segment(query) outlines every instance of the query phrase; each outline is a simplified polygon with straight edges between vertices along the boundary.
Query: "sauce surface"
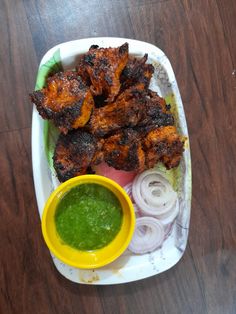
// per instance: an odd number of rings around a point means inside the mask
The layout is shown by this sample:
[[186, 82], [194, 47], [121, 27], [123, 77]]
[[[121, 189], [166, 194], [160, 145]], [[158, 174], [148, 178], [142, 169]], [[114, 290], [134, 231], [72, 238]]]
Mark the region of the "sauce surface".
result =
[[122, 209], [119, 201], [115, 195], [108, 189], [97, 184], [82, 184], [71, 189], [60, 201], [57, 207], [55, 215], [55, 220], [57, 232], [64, 243], [79, 250], [93, 250], [101, 248], [107, 245], [115, 238], [121, 227], [123, 215]]

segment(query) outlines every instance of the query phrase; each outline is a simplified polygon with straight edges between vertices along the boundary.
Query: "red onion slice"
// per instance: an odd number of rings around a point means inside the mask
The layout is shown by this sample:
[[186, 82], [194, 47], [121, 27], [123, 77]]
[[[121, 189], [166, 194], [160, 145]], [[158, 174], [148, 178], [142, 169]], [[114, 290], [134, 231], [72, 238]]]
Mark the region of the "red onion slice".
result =
[[176, 206], [177, 198], [177, 193], [173, 189], [168, 180], [164, 177], [164, 173], [154, 169], [150, 170], [147, 170], [135, 177], [132, 187], [132, 195], [136, 203], [140, 209], [145, 215], [154, 216], [158, 218], [167, 218]]
[[134, 234], [129, 246], [129, 250], [136, 254], [142, 254], [153, 251], [162, 245], [165, 235], [164, 228], [161, 222], [156, 219], [157, 218], [149, 217], [139, 217], [141, 218], [136, 218], [136, 226]]
[[133, 203], [134, 210], [136, 217], [140, 216], [140, 211], [137, 205]]
[[134, 201], [132, 193], [132, 182], [128, 184], [124, 187], [124, 188], [126, 192], [130, 198], [133, 203]]

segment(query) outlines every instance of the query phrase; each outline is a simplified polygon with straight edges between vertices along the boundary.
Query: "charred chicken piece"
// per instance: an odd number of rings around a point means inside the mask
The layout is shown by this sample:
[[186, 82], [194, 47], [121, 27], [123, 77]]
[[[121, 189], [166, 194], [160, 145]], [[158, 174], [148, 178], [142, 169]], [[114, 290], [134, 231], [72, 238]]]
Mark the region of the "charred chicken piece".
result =
[[178, 134], [175, 126], [165, 126], [153, 130], [148, 133], [145, 138], [142, 142], [145, 153], [145, 164], [147, 169], [154, 167], [158, 161], [162, 161], [168, 170], [169, 169], [178, 166], [184, 149], [184, 143], [185, 139]]
[[142, 91], [141, 92], [137, 86], [126, 90], [120, 95], [114, 103], [101, 108], [95, 109], [92, 115], [89, 123], [91, 131], [94, 134], [102, 137], [110, 133], [125, 127], [155, 125], [156, 127], [174, 124], [174, 119], [167, 106], [164, 99], [160, 97], [154, 92], [147, 91], [147, 92]]
[[154, 72], [154, 68], [152, 64], [146, 64], [146, 63], [148, 56], [146, 53], [143, 58], [137, 59], [139, 58], [129, 58], [129, 60], [121, 75], [121, 84], [122, 82], [121, 90], [124, 90], [134, 85], [139, 84], [140, 84], [140, 88], [144, 89], [145, 90], [147, 89], [150, 83], [150, 81]]
[[128, 59], [128, 44], [126, 43], [121, 46], [117, 48], [100, 48], [95, 45], [91, 46], [89, 50], [82, 58], [79, 63], [77, 68], [78, 74], [82, 77], [85, 82], [91, 82], [90, 88], [93, 95], [105, 95], [106, 101], [108, 103], [113, 101], [119, 92], [120, 88], [120, 76], [123, 70], [127, 63]]
[[67, 135], [63, 134], [60, 134], [55, 149], [53, 159], [54, 163], [54, 167], [56, 171], [59, 181], [63, 182], [73, 177], [80, 175], [86, 174], [92, 162], [94, 164], [103, 160], [102, 150], [103, 140], [97, 140], [93, 135], [82, 130], [78, 130], [70, 131]]
[[136, 131], [130, 128], [126, 129], [122, 129], [115, 134], [106, 139], [105, 140], [103, 148], [104, 158], [108, 165], [113, 167], [118, 170], [133, 171], [140, 171], [144, 169], [145, 163], [145, 157], [140, 140], [140, 134]]
[[135, 130], [131, 128], [122, 129], [105, 139], [98, 139], [93, 135], [82, 130], [71, 131], [67, 135], [61, 134], [57, 142], [53, 158], [54, 162], [54, 167], [57, 173], [59, 181], [63, 182], [75, 176], [88, 173], [93, 166], [98, 164], [104, 160], [108, 165], [113, 167], [118, 170], [131, 171], [142, 171], [154, 167], [159, 161], [163, 162], [167, 169], [178, 166], [183, 152], [184, 142], [184, 138], [177, 134], [176, 126], [166, 126], [147, 131], [146, 128], [140, 127]]
[[52, 76], [47, 79], [46, 87], [30, 94], [31, 101], [35, 104], [40, 115], [45, 119], [53, 120], [54, 124], [58, 127], [60, 131], [66, 134], [69, 130], [76, 129], [85, 125], [89, 119], [94, 105], [93, 97], [88, 87], [83, 83], [81, 79], [75, 71], [67, 71], [65, 72], [60, 72]]
[[79, 61], [76, 67], [77, 74], [79, 75], [86, 86], [90, 86], [91, 84], [90, 76], [89, 75], [87, 71], [86, 70], [86, 65], [84, 59], [84, 57], [82, 57]]

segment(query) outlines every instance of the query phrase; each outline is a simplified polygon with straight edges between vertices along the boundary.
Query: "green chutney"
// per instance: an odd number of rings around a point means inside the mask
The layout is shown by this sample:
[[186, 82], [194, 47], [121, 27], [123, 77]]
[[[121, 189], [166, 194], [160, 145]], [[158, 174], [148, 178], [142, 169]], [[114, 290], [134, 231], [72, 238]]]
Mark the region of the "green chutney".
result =
[[108, 244], [115, 238], [121, 227], [123, 216], [122, 207], [117, 197], [108, 189], [97, 184], [92, 184], [82, 184], [73, 188], [67, 193], [63, 197], [60, 201], [56, 209], [55, 217], [56, 229], [63, 242], [68, 245], [79, 250], [85, 250], [83, 251], [100, 249]]

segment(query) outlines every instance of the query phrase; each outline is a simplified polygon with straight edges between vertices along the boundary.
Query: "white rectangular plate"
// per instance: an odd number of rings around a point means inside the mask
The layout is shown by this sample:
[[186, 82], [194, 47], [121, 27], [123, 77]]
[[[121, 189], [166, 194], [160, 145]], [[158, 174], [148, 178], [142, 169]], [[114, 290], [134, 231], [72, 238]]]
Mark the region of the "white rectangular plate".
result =
[[[174, 187], [178, 193], [180, 206], [180, 210], [170, 235], [165, 241], [160, 249], [153, 252], [142, 255], [134, 255], [128, 250], [114, 262], [104, 267], [94, 270], [84, 270], [71, 267], [63, 263], [52, 255], [53, 261], [58, 271], [64, 276], [70, 280], [77, 283], [96, 284], [113, 284], [124, 283], [138, 280], [158, 274], [167, 270], [176, 264], [180, 259], [185, 251], [188, 235], [191, 205], [191, 166], [189, 142], [187, 139], [183, 157], [178, 169], [167, 171], [170, 176], [174, 179], [175, 183]], [[117, 47], [128, 41], [129, 45], [129, 53], [134, 56], [141, 57], [148, 52], [148, 59], [147, 63], [152, 63], [155, 69], [153, 77], [151, 81], [150, 88], [166, 99], [167, 103], [171, 104], [176, 123], [179, 133], [188, 138], [188, 133], [183, 105], [173, 70], [169, 61], [165, 54], [158, 48], [151, 44], [135, 40], [120, 38], [87, 38], [63, 43], [52, 48], [44, 56], [40, 64], [37, 78], [36, 89], [42, 88], [49, 70], [54, 67], [59, 67], [62, 65], [63, 69], [71, 69], [75, 67], [78, 57], [88, 51], [90, 45], [98, 45], [101, 47]], [[50, 159], [50, 155], [46, 147], [50, 141], [55, 141], [49, 131], [48, 124], [39, 115], [34, 106], [32, 121], [32, 150], [33, 170], [35, 189], [40, 217], [42, 216], [43, 209], [47, 199], [51, 193], [59, 183], [56, 178]]]

